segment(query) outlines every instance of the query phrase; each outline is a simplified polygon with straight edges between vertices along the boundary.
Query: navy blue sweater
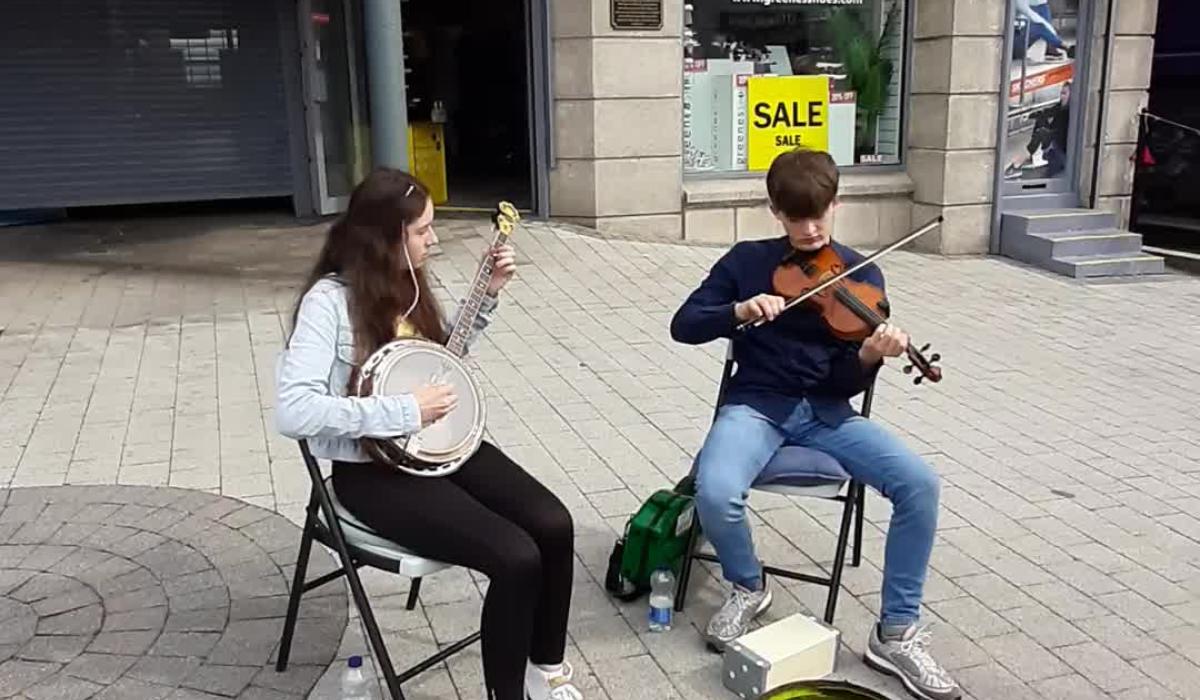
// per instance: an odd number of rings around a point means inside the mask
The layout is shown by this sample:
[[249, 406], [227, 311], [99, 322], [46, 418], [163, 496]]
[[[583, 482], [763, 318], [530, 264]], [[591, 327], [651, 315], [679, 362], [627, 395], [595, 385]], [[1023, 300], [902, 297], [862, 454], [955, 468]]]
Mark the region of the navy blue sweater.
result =
[[[719, 338], [732, 338], [734, 359], [737, 367], [726, 391], [725, 402], [746, 403], [780, 423], [801, 399], [807, 398], [822, 421], [835, 425], [854, 413], [848, 400], [866, 389], [880, 367], [864, 368], [857, 354], [862, 344], [839, 340], [830, 333], [816, 311], [802, 304], [791, 308], [769, 323], [737, 332], [734, 305], [762, 293], [774, 294], [771, 274], [792, 248], [786, 236], [770, 239], [738, 242], [714, 264], [705, 280], [685, 301], [671, 320], [671, 335], [676, 341], [689, 344], [703, 344]], [[873, 263], [852, 274], [850, 278], [884, 287], [883, 273]], [[838, 242], [831, 242], [848, 267], [863, 260], [864, 256]]]

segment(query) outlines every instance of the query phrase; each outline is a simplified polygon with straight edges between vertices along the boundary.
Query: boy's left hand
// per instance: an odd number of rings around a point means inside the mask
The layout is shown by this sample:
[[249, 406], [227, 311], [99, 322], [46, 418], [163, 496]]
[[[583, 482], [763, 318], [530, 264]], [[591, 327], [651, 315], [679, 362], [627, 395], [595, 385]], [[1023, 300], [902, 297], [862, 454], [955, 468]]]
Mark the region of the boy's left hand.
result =
[[878, 326], [872, 335], [865, 340], [859, 352], [860, 358], [864, 365], [869, 366], [876, 364], [885, 357], [898, 357], [904, 353], [909, 343], [909, 336], [901, 329], [887, 322]]
[[495, 248], [488, 253], [494, 257], [494, 265], [491, 279], [487, 288], [487, 293], [492, 296], [496, 296], [501, 289], [510, 281], [514, 274], [516, 269], [514, 248], [510, 245], [505, 244]]

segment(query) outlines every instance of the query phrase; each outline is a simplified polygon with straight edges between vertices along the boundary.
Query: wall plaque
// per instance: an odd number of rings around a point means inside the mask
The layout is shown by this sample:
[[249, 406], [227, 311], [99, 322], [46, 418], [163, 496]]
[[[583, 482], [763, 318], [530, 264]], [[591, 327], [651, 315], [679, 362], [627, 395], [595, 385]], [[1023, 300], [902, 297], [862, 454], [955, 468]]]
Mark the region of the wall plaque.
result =
[[611, 6], [611, 24], [613, 29], [624, 30], [657, 30], [663, 28], [662, 7], [662, 0], [610, 0]]

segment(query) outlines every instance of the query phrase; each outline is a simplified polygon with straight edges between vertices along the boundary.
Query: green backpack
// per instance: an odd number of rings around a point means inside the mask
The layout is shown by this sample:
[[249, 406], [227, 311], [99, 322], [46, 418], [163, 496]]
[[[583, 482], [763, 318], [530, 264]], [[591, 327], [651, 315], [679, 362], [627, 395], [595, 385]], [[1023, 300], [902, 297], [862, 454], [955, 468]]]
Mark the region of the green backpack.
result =
[[627, 522], [623, 536], [617, 540], [610, 556], [605, 585], [609, 592], [619, 599], [628, 602], [638, 598], [650, 591], [649, 578], [658, 567], [668, 567], [678, 575], [687, 549], [695, 515], [693, 481], [688, 476], [673, 489], [660, 489], [650, 496]]

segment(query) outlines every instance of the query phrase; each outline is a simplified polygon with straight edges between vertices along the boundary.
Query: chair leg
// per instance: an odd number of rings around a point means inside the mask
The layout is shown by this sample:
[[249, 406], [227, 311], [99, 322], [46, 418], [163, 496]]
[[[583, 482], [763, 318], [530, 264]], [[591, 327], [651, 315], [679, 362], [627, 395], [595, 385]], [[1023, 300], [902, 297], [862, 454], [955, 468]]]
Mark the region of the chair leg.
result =
[[316, 506], [314, 502], [309, 505], [290, 593], [288, 606], [281, 638], [276, 667], [276, 672], [283, 672], [287, 667], [293, 636], [298, 615], [298, 610], [305, 585], [305, 578], [314, 535], [316, 516]]
[[[346, 564], [346, 576], [350, 586], [352, 595], [367, 633], [374, 658], [385, 680], [393, 700], [405, 700], [392, 662], [385, 646], [376, 620], [360, 580], [357, 569], [352, 564]], [[343, 562], [350, 562], [351, 559], [348, 552], [342, 554]]]
[[692, 524], [689, 531], [688, 540], [681, 567], [680, 575], [677, 584], [675, 599], [675, 612], [682, 612], [685, 606], [693, 563], [693, 557], [697, 545], [699, 530], [698, 516], [694, 515]]
[[411, 580], [410, 589], [406, 604], [406, 609], [410, 611], [414, 609], [418, 600], [422, 581], [422, 577], [416, 577]]
[[856, 483], [855, 508], [855, 522], [853, 555], [851, 565], [857, 567], [861, 566], [863, 535], [863, 531], [865, 512], [865, 485], [861, 483]]
[[856, 500], [851, 494], [847, 494], [843, 511], [835, 552], [824, 619], [827, 624], [833, 624], [837, 600], [840, 590], [840, 585], [842, 574], [846, 559], [846, 550], [849, 540]]

